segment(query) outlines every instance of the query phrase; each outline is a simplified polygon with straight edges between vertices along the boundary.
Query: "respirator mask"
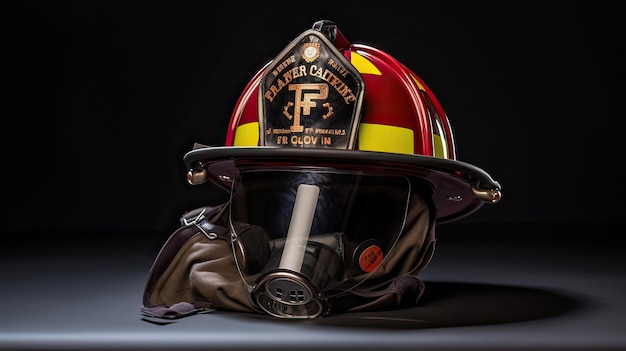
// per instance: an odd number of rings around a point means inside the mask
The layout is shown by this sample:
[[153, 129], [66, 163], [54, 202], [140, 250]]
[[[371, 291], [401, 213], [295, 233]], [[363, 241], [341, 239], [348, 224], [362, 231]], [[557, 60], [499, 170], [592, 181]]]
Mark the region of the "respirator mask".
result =
[[254, 305], [263, 312], [276, 317], [289, 318], [313, 318], [327, 313], [335, 300], [373, 279], [381, 279], [385, 272], [380, 271], [387, 257], [392, 254], [405, 228], [412, 192], [412, 183], [407, 177], [372, 173], [340, 171], [335, 169], [303, 169], [299, 170], [275, 169], [256, 169], [240, 172], [233, 184], [229, 206], [229, 224], [232, 235], [232, 248], [238, 270]]

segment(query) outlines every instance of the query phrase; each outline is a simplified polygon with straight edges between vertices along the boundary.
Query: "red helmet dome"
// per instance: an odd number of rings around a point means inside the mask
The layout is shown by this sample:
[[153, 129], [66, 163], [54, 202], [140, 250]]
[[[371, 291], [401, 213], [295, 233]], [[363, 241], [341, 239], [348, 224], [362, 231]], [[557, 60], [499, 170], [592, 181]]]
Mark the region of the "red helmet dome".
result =
[[240, 167], [254, 167], [259, 164], [287, 167], [331, 167], [356, 170], [374, 169], [419, 178], [430, 186], [437, 219], [439, 223], [458, 219], [472, 213], [484, 203], [497, 203], [501, 196], [501, 186], [481, 169], [457, 160], [453, 134], [447, 115], [430, 89], [414, 72], [385, 52], [366, 45], [350, 43], [331, 21], [320, 21], [295, 39], [274, 59], [257, 72], [241, 94], [232, 114], [226, 137], [225, 146], [213, 147], [199, 145], [183, 157], [189, 170], [188, 179], [191, 184], [198, 184], [210, 180], [227, 188]]

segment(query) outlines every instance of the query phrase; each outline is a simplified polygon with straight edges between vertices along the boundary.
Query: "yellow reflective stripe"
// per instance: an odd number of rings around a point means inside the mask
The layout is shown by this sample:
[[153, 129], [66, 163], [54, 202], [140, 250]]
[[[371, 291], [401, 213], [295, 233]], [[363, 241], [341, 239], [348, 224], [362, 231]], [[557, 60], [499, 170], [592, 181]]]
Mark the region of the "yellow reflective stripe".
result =
[[418, 80], [415, 76], [411, 75], [411, 77], [416, 84], [420, 90], [425, 91], [425, 88], [423, 86]]
[[236, 128], [234, 140], [234, 146], [258, 146], [259, 130], [259, 126], [258, 122], [253, 122], [240, 125]]
[[433, 146], [434, 156], [437, 157], [444, 158], [448, 158], [448, 151], [447, 146], [444, 142], [443, 138], [439, 135], [437, 134], [433, 134]]
[[361, 123], [359, 128], [358, 143], [358, 149], [365, 151], [373, 151], [406, 154], [414, 154], [414, 133], [411, 129], [387, 125], [365, 123]]
[[351, 62], [353, 66], [357, 69], [359, 73], [364, 74], [382, 75], [379, 69], [372, 63], [364, 57], [360, 55], [355, 52], [351, 52]]

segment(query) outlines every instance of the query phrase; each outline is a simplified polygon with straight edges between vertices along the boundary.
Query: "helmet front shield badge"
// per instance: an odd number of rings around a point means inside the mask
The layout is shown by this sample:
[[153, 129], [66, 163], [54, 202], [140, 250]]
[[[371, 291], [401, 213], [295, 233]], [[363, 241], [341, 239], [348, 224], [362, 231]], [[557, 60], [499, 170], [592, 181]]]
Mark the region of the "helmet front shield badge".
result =
[[259, 83], [259, 122], [259, 146], [281, 146], [311, 148], [354, 149], [357, 131], [359, 126], [364, 90], [364, 81], [360, 74], [322, 32], [312, 29], [303, 33], [286, 47], [267, 68]]

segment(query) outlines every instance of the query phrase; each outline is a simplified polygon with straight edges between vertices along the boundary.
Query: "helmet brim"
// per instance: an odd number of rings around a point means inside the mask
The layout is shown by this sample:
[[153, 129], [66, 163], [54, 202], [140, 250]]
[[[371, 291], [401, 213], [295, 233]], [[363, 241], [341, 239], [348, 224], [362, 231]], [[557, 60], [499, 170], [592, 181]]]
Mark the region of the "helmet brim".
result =
[[232, 180], [240, 169], [248, 165], [256, 167], [260, 165], [276, 167], [303, 168], [329, 167], [346, 170], [363, 171], [375, 171], [403, 175], [422, 180], [432, 188], [432, 199], [435, 207], [438, 224], [460, 219], [474, 212], [485, 203], [497, 203], [501, 196], [501, 185], [482, 169], [467, 163], [455, 160], [419, 155], [397, 154], [367, 151], [315, 149], [311, 148], [259, 147], [243, 147], [221, 146], [219, 147], [198, 147], [184, 155], [184, 164], [190, 172], [206, 169], [207, 179], [228, 190]]

